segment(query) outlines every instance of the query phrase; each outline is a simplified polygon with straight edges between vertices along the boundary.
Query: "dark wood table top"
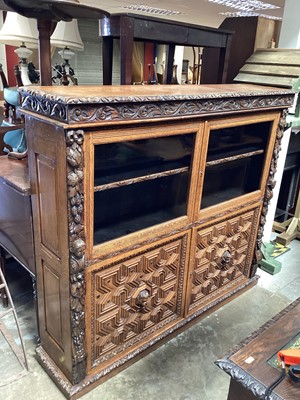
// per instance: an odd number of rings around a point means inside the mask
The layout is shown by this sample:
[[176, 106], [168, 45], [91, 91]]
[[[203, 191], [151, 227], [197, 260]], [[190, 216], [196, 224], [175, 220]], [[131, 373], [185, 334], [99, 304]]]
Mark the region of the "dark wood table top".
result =
[[5, 182], [7, 184], [11, 186], [20, 192], [24, 195], [31, 195], [29, 176], [27, 159], [19, 160], [10, 159], [5, 155], [2, 156], [0, 156], [0, 176]]
[[[280, 376], [281, 371], [275, 367], [271, 366], [268, 362], [281, 348], [288, 348], [287, 344], [296, 336], [300, 333], [300, 298], [299, 298], [270, 320], [233, 349], [221, 359], [216, 361], [217, 365], [226, 372], [236, 381], [249, 390], [258, 398], [263, 398], [266, 388]], [[287, 377], [273, 391], [270, 398], [272, 400], [300, 400], [300, 388]]]

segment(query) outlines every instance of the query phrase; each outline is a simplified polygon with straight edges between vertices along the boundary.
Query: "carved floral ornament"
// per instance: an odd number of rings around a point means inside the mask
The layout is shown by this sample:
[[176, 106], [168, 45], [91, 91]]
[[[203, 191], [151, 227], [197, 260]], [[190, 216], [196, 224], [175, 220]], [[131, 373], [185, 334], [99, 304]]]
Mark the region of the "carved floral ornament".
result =
[[281, 142], [284, 132], [286, 124], [286, 119], [288, 112], [287, 108], [282, 111], [278, 126], [274, 149], [272, 157], [271, 164], [263, 201], [263, 205], [261, 213], [260, 218], [259, 226], [257, 234], [256, 245], [253, 260], [251, 272], [251, 277], [255, 274], [258, 266], [258, 262], [262, 259], [262, 254], [261, 249], [263, 238], [264, 227], [268, 210], [269, 204], [273, 196], [273, 190], [275, 186], [276, 182], [274, 178], [275, 174], [277, 170], [277, 166], [279, 155], [281, 148]]
[[263, 95], [248, 93], [233, 94], [231, 93], [223, 93], [191, 95], [142, 96], [120, 97], [67, 98], [51, 95], [43, 95], [39, 92], [29, 91], [25, 89], [21, 89], [23, 109], [29, 110], [65, 122], [72, 124], [79, 123], [87, 123], [107, 121], [121, 121], [152, 118], [164, 118], [185, 116], [192, 115], [204, 115], [207, 113], [228, 113], [239, 110], [244, 111], [267, 107], [288, 107], [292, 105], [294, 96], [290, 91], [274, 92], [270, 91]]
[[85, 375], [86, 371], [85, 330], [85, 279], [84, 275], [85, 259], [85, 252], [86, 246], [85, 242], [83, 217], [84, 205], [83, 172], [83, 153], [82, 146], [84, 138], [84, 132], [80, 130], [75, 131], [71, 130], [67, 132], [66, 140], [67, 148], [66, 156], [67, 164], [67, 180], [69, 235], [70, 261], [70, 275], [71, 309], [72, 339], [73, 367], [73, 379], [74, 383], [80, 382]]

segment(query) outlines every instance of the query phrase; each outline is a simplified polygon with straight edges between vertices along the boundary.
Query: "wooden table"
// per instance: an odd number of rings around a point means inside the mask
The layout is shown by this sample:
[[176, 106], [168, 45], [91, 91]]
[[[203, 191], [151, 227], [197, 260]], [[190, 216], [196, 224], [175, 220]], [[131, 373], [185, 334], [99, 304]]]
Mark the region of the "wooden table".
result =
[[[231, 376], [230, 386], [228, 396], [228, 400], [246, 400], [263, 399], [266, 388], [280, 376], [280, 371], [269, 364], [268, 362], [280, 349], [285, 348], [290, 341], [300, 333], [300, 298], [295, 301], [247, 338], [221, 359], [216, 361], [217, 365]], [[287, 377], [274, 389], [269, 400], [298, 400], [300, 397], [300, 388]], [[249, 363], [249, 356], [255, 359]]]
[[120, 64], [121, 84], [132, 85], [132, 60], [133, 44], [134, 40], [154, 43], [167, 44], [168, 52], [166, 62], [166, 72], [165, 83], [170, 84], [172, 81], [172, 76], [175, 48], [176, 45], [189, 46], [198, 46], [218, 49], [219, 53], [214, 55], [214, 59], [209, 64], [206, 68], [205, 60], [202, 60], [202, 75], [205, 69], [212, 69], [212, 65], [217, 66], [216, 75], [213, 82], [201, 79], [201, 83], [225, 83], [231, 43], [233, 32], [224, 30], [184, 23], [132, 14], [115, 14], [109, 17], [106, 17], [100, 20], [100, 34], [103, 40], [103, 85], [112, 85], [113, 38], [120, 38]]

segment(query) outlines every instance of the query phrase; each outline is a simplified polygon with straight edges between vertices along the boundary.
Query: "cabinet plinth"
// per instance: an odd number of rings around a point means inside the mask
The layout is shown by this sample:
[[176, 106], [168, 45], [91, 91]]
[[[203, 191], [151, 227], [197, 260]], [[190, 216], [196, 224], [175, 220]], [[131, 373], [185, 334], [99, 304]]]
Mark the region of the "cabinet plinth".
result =
[[255, 284], [264, 222], [274, 186], [274, 176], [287, 109], [293, 104], [293, 93], [288, 90], [247, 85], [221, 85], [201, 86], [160, 85], [152, 86], [25, 87], [20, 89], [27, 130], [34, 228], [39, 324], [41, 344], [36, 351], [40, 362], [66, 396], [76, 399], [113, 374], [191, 324], [211, 310]]

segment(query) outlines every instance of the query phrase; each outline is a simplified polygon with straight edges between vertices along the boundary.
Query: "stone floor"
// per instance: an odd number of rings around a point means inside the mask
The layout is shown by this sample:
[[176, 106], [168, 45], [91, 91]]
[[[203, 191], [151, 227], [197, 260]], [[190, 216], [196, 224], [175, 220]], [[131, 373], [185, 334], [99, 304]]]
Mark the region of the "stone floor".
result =
[[[229, 376], [214, 365], [214, 361], [221, 356], [294, 300], [300, 296], [300, 241], [295, 240], [290, 243], [290, 251], [277, 258], [282, 264], [281, 272], [273, 276], [259, 270], [260, 278], [256, 286], [200, 321], [192, 327], [95, 389], [81, 398], [84, 400], [152, 400], [156, 399], [173, 400], [226, 400], [229, 382]], [[37, 362], [35, 358], [35, 350], [37, 333], [30, 278], [19, 265], [13, 262], [8, 266], [8, 281], [17, 311], [31, 371], [20, 377], [21, 368], [1, 335], [0, 340], [0, 400], [60, 400], [65, 398]], [[12, 321], [6, 320], [7, 324], [13, 327]]]

